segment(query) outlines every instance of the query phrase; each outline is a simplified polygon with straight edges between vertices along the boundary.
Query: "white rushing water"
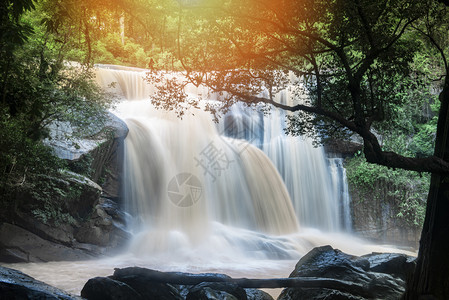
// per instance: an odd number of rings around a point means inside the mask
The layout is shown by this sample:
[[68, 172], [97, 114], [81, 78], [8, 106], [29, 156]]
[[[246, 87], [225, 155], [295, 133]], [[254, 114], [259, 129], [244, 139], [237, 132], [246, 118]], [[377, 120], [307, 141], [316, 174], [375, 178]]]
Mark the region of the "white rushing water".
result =
[[[58, 262], [42, 264], [16, 264], [12, 266], [51, 284], [77, 294], [90, 277], [112, 275], [113, 268], [135, 265], [167, 271], [220, 272], [235, 276], [260, 277], [277, 277], [288, 276], [298, 259], [314, 247], [329, 244], [345, 252], [358, 255], [376, 251], [388, 251], [392, 249], [370, 246], [341, 232], [350, 228], [349, 200], [344, 170], [340, 159], [326, 159], [323, 149], [313, 147], [310, 140], [284, 135], [285, 112], [273, 109], [269, 115], [235, 105], [217, 126], [207, 112], [191, 108], [181, 120], [172, 112], [155, 109], [147, 98], [154, 89], [143, 80], [144, 71], [101, 67], [97, 71], [97, 81], [122, 98], [115, 113], [125, 120], [130, 130], [125, 142], [124, 191], [125, 208], [133, 217], [129, 225], [134, 237], [125, 254], [92, 262]], [[290, 102], [288, 93], [280, 93], [277, 101]], [[189, 92], [207, 94], [190, 87]]]
[[[124, 197], [127, 211], [134, 217], [130, 228], [137, 234], [130, 250], [140, 255], [192, 250], [205, 243], [202, 250], [206, 256], [216, 254], [216, 249], [220, 249], [220, 254], [259, 256], [263, 258], [297, 258], [303, 247], [300, 243], [278, 237], [282, 235], [297, 233], [300, 227], [311, 227], [331, 231], [339, 231], [341, 222], [338, 197], [332, 184], [332, 177], [326, 162], [323, 149], [313, 147], [311, 141], [297, 137], [286, 136], [284, 132], [285, 115], [284, 111], [273, 109], [269, 115], [237, 104], [222, 119], [218, 126], [213, 122], [210, 114], [199, 109], [190, 108], [181, 120], [172, 112], [155, 109], [147, 98], [152, 93], [151, 86], [142, 83], [143, 73], [122, 70], [100, 69], [97, 76], [105, 87], [116, 81], [115, 92], [125, 98], [116, 111], [126, 122], [130, 130], [125, 142], [125, 152]], [[203, 97], [207, 92], [188, 86], [188, 91], [196, 96], [201, 93]], [[277, 101], [286, 102], [290, 101], [287, 93], [280, 93]]]

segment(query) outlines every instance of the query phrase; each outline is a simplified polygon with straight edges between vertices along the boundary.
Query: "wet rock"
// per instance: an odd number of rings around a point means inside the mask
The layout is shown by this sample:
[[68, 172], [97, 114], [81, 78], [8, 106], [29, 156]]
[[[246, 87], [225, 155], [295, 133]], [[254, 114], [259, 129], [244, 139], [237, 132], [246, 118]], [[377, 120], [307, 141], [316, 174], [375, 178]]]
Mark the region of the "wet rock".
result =
[[141, 295], [128, 285], [122, 282], [118, 281], [105, 277], [96, 277], [88, 280], [84, 286], [81, 292], [81, 296], [89, 300], [118, 300], [133, 299], [138, 300], [143, 299]]
[[[123, 160], [123, 150], [124, 140], [128, 133], [128, 128], [125, 122], [111, 113], [106, 113], [102, 122], [96, 123], [89, 128], [84, 129], [86, 132], [84, 137], [79, 137], [75, 135], [76, 129], [66, 122], [55, 122], [49, 126], [51, 137], [43, 142], [52, 147], [56, 155], [62, 159], [66, 160], [70, 169], [74, 172], [87, 175], [95, 182], [99, 183], [103, 189], [103, 196], [119, 202], [121, 193], [120, 188], [121, 176], [122, 172], [121, 168]], [[67, 140], [67, 135], [72, 136]]]
[[67, 300], [76, 299], [82, 299], [79, 297], [71, 295], [61, 290], [46, 284], [31, 277], [19, 271], [10, 268], [0, 267], [0, 298], [3, 299], [56, 299], [54, 300], [61, 299]]
[[124, 213], [120, 211], [117, 204], [109, 199], [101, 198], [86, 222], [85, 221], [76, 232], [75, 237], [78, 242], [83, 243], [87, 243], [105, 247], [105, 251], [112, 250], [110, 249], [116, 250], [124, 246], [131, 236], [129, 232], [125, 230], [125, 218]]
[[246, 291], [242, 288], [236, 285], [231, 283], [213, 282], [204, 282], [199, 284], [192, 287], [187, 295], [186, 300], [203, 299], [227, 299], [246, 300], [247, 296]]
[[274, 300], [271, 296], [264, 292], [253, 288], [244, 289], [234, 280], [248, 284], [247, 280], [233, 279], [225, 274], [213, 273], [208, 273], [196, 274], [177, 272], [164, 272], [138, 267], [129, 267], [121, 269], [117, 268], [112, 276], [107, 279], [101, 278], [95, 278], [90, 280], [83, 289], [82, 296], [89, 299], [94, 296], [87, 296], [89, 291], [94, 291], [97, 298], [91, 299], [110, 299], [108, 292], [101, 293], [106, 289], [106, 285], [111, 285], [115, 288], [120, 289], [120, 293], [124, 292], [128, 289], [117, 283], [118, 282], [123, 283], [137, 293], [143, 299], [184, 299], [193, 300], [200, 299], [256, 300]]
[[401, 279], [390, 274], [380, 273], [370, 271], [370, 264], [369, 259], [356, 257], [344, 253], [329, 246], [325, 246], [315, 248], [303, 257], [297, 264], [290, 277], [302, 277], [331, 278], [341, 280], [352, 284], [340, 289], [336, 288], [331, 289], [324, 286], [321, 288], [290, 288], [284, 289], [278, 300], [297, 299], [396, 299], [400, 298], [405, 289], [405, 282]]
[[180, 300], [184, 299], [176, 288], [170, 284], [156, 282], [148, 280], [145, 275], [147, 269], [135, 267], [134, 268], [116, 269], [113, 276], [110, 276], [111, 279], [122, 282], [128, 285], [132, 288], [145, 299], [170, 300]]
[[247, 295], [247, 299], [250, 300], [274, 300], [272, 296], [265, 292], [261, 290], [255, 289], [245, 289]]
[[348, 185], [351, 198], [350, 209], [352, 213], [352, 222], [354, 233], [364, 239], [370, 240], [376, 243], [400, 245], [406, 249], [407, 247], [411, 251], [418, 249], [422, 228], [419, 226], [412, 226], [403, 218], [396, 217], [401, 211], [401, 201], [392, 195], [396, 190], [392, 185], [381, 180], [372, 185], [371, 190], [376, 192], [368, 192], [360, 190], [349, 182]]
[[0, 226], [0, 247], [2, 255], [0, 255], [1, 260], [7, 262], [36, 262], [72, 260], [84, 260], [93, 258], [94, 257], [81, 250], [72, 248], [46, 240], [18, 226], [6, 223], [2, 223]]
[[120, 207], [119, 204], [112, 200], [107, 198], [101, 197], [99, 203], [100, 207], [110, 216], [111, 216], [114, 222], [117, 222], [121, 224], [125, 224], [126, 222], [126, 215]]
[[180, 300], [184, 299], [176, 288], [169, 284], [149, 282], [137, 275], [127, 275], [129, 276], [117, 277], [112, 276], [108, 277], [96, 277], [91, 279], [86, 283], [81, 292], [81, 296], [90, 300], [124, 299], [135, 300], [143, 299], [166, 300]]
[[404, 280], [412, 273], [415, 267], [415, 258], [404, 254], [390, 253], [374, 253], [362, 256], [362, 257], [368, 260], [370, 264], [370, 271], [375, 272], [384, 273], [399, 277]]
[[237, 298], [233, 295], [229, 293], [223, 291], [217, 290], [207, 287], [205, 287], [198, 289], [194, 289], [187, 295], [186, 300], [236, 300], [247, 299], [245, 298]]

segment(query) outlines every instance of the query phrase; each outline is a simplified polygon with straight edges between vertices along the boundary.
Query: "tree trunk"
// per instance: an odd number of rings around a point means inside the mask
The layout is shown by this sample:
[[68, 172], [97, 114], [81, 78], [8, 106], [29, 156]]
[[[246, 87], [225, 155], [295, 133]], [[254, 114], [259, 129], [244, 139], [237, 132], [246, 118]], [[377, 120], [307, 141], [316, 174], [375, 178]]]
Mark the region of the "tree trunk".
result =
[[[420, 247], [415, 271], [408, 283], [405, 299], [449, 299], [449, 174], [437, 175], [432, 173], [431, 184], [427, 204], [425, 220], [420, 242]], [[449, 79], [446, 79], [445, 85], [440, 96], [441, 105], [439, 116], [435, 149], [435, 155], [449, 161], [449, 92]]]

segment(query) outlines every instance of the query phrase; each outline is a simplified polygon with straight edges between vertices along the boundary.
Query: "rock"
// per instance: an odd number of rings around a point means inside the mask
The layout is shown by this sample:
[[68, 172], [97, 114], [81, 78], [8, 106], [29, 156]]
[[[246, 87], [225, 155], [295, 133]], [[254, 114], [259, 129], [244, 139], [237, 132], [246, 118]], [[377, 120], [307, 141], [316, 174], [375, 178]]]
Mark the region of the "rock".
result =
[[96, 245], [106, 247], [105, 251], [109, 251], [118, 249], [124, 246], [131, 236], [129, 232], [125, 230], [125, 214], [118, 209], [118, 205], [110, 199], [101, 198], [86, 222], [78, 229], [75, 235], [77, 241], [83, 243], [87, 243]]
[[[66, 122], [55, 122], [49, 126], [51, 137], [43, 142], [52, 147], [57, 156], [69, 162], [69, 166], [74, 172], [89, 175], [90, 178], [101, 185], [103, 189], [103, 196], [118, 201], [120, 197], [120, 187], [121, 169], [123, 158], [123, 142], [128, 132], [128, 128], [125, 122], [113, 114], [108, 112], [105, 115], [104, 123], [87, 128], [86, 137], [76, 137], [74, 133], [76, 131]], [[70, 139], [67, 139], [67, 135], [71, 135]]]
[[272, 296], [265, 292], [261, 290], [255, 289], [245, 289], [247, 295], [247, 299], [250, 300], [274, 300]]
[[[88, 259], [101, 253], [102, 249], [82, 245], [83, 241], [77, 241], [75, 235], [84, 220], [88, 220], [99, 200], [102, 188], [85, 176], [66, 171], [62, 171], [60, 178], [42, 176], [41, 180], [53, 194], [40, 194], [27, 191], [20, 194], [17, 201], [19, 205], [10, 217], [10, 222], [5, 220], [1, 227], [0, 254], [0, 261], [8, 262], [31, 261], [52, 261]], [[112, 228], [112, 219], [109, 224]], [[104, 219], [106, 214], [103, 210]], [[32, 241], [36, 242], [34, 246]]]
[[[54, 188], [55, 195], [48, 195], [48, 199], [43, 199], [35, 196], [31, 193], [21, 195], [20, 200], [21, 204], [16, 211], [13, 219], [14, 223], [48, 241], [61, 244], [67, 246], [72, 246], [75, 240], [74, 234], [81, 221], [86, 219], [90, 215], [99, 199], [101, 192], [101, 187], [86, 177], [72, 172], [62, 171], [61, 178], [47, 177], [41, 179], [48, 181]], [[57, 216], [60, 218], [55, 220], [53, 216]]]
[[186, 300], [204, 299], [226, 299], [246, 300], [247, 296], [246, 291], [242, 288], [236, 285], [231, 283], [213, 282], [204, 282], [194, 286], [190, 289], [187, 295]]
[[[0, 221], [6, 223], [2, 230], [2, 235], [8, 239], [0, 239], [0, 261], [16, 262], [21, 261], [38, 261], [61, 260], [61, 253], [68, 253], [64, 260], [85, 259], [90, 258], [86, 253], [97, 255], [101, 253], [114, 251], [124, 245], [131, 235], [125, 229], [125, 214], [121, 212], [117, 203], [120, 197], [120, 181], [124, 139], [128, 132], [127, 124], [109, 112], [104, 125], [97, 128], [89, 128], [89, 137], [72, 140], [67, 139], [66, 135], [75, 132], [68, 124], [56, 122], [50, 126], [52, 138], [44, 141], [53, 148], [58, 156], [69, 161], [69, 165], [83, 174], [91, 170], [90, 178], [71, 171], [62, 170], [60, 176], [52, 177], [40, 174], [33, 189], [25, 189], [18, 191], [15, 201], [16, 206], [13, 213], [2, 214]], [[33, 250], [26, 237], [39, 242], [43, 249], [50, 249], [47, 253], [38, 246]], [[104, 191], [96, 182], [104, 183]], [[17, 236], [13, 236], [13, 231], [21, 231]], [[99, 199], [102, 194], [107, 198]], [[17, 227], [10, 227], [13, 222]], [[58, 243], [62, 247], [56, 247]]]
[[362, 257], [368, 260], [370, 264], [370, 271], [375, 272], [384, 273], [399, 277], [404, 280], [414, 271], [415, 265], [415, 258], [404, 254], [390, 253], [374, 253], [362, 256]]
[[71, 189], [77, 191], [78, 194], [77, 197], [70, 197], [65, 199], [72, 201], [67, 201], [65, 204], [67, 211], [73, 215], [79, 218], [84, 218], [88, 216], [92, 211], [95, 205], [98, 201], [102, 192], [102, 188], [97, 184], [93, 181], [86, 177], [82, 175], [71, 172], [65, 171], [65, 179], [70, 182]]
[[186, 300], [236, 300], [247, 299], [245, 298], [237, 298], [233, 295], [229, 293], [223, 291], [217, 290], [207, 287], [204, 287], [190, 291], [186, 298]]
[[61, 290], [46, 284], [31, 277], [19, 271], [10, 268], [0, 267], [0, 298], [3, 299], [56, 299], [54, 300], [61, 299], [67, 300], [72, 299], [82, 299], [79, 297], [71, 295]]
[[117, 203], [107, 198], [100, 198], [99, 204], [104, 211], [110, 216], [111, 216], [114, 222], [117, 222], [124, 225], [126, 222], [126, 214], [122, 211]]
[[69, 224], [59, 224], [59, 226], [52, 226], [43, 223], [28, 213], [17, 211], [16, 214], [15, 223], [20, 225], [26, 229], [41, 237], [45, 239], [56, 243], [60, 243], [64, 245], [71, 245], [74, 239], [74, 226]]
[[[62, 159], [70, 161], [75, 161], [79, 159], [84, 155], [92, 151], [98, 147], [98, 145], [109, 139], [124, 137], [128, 134], [128, 128], [124, 122], [112, 113], [107, 112], [104, 116], [105, 118], [102, 124], [97, 124], [86, 129], [86, 137], [78, 137], [74, 134], [76, 130], [67, 122], [60, 122], [56, 121], [49, 125], [50, 133], [50, 137], [43, 142], [53, 148], [56, 155]], [[70, 139], [66, 138], [70, 134]]]
[[369, 260], [358, 259], [358, 257], [352, 256], [344, 253], [339, 250], [335, 250], [330, 246], [316, 247], [300, 259], [300, 261], [296, 264], [295, 269], [290, 275], [289, 277], [315, 277], [336, 278], [341, 279], [343, 278], [323, 276], [330, 273], [328, 272], [335, 270], [335, 273], [344, 273], [357, 278], [359, 274], [362, 274], [369, 269]]
[[128, 299], [132, 300], [137, 299], [172, 300], [182, 300], [184, 299], [176, 288], [169, 284], [149, 282], [137, 275], [133, 276], [128, 276], [119, 278], [112, 276], [108, 277], [96, 277], [91, 279], [86, 283], [81, 292], [81, 296], [88, 299], [96, 299], [100, 300], [107, 299]]
[[395, 191], [390, 184], [380, 180], [370, 188], [377, 193], [363, 191], [359, 190], [349, 182], [348, 185], [350, 191], [351, 199], [350, 207], [352, 214], [352, 222], [354, 233], [365, 239], [371, 240], [375, 243], [401, 245], [405, 247], [411, 247], [411, 251], [418, 249], [422, 228], [419, 226], [415, 226], [407, 223], [405, 219], [396, 217], [401, 211], [401, 202], [398, 197], [393, 197], [391, 193]]
[[[118, 289], [117, 294], [128, 291], [128, 287], [132, 289], [131, 294], [135, 291], [142, 299], [184, 299], [189, 300], [206, 299], [250, 300], [273, 300], [273, 298], [265, 292], [252, 288], [245, 289], [239, 286], [235, 281], [248, 284], [247, 279], [233, 279], [225, 274], [213, 273], [208, 273], [196, 274], [177, 272], [164, 272], [138, 267], [127, 267], [129, 268], [115, 269], [114, 275], [107, 278], [93, 278], [87, 283], [83, 289], [82, 296], [91, 299], [112, 299], [108, 291], [102, 292], [107, 289]], [[124, 296], [119, 299], [129, 299], [133, 297]], [[119, 284], [124, 283], [126, 286]], [[111, 288], [107, 288], [110, 284]]]
[[176, 288], [170, 284], [148, 281], [145, 275], [147, 269], [135, 267], [134, 268], [118, 269], [114, 272], [114, 275], [110, 277], [111, 279], [125, 283], [131, 287], [145, 299], [170, 300], [180, 300], [184, 299]]
[[72, 248], [45, 240], [34, 234], [18, 226], [6, 223], [2, 223], [0, 226], [0, 246], [1, 252], [0, 259], [5, 262], [36, 262], [72, 260], [86, 260], [94, 257], [81, 250]]
[[340, 157], [344, 157], [343, 158], [354, 155], [357, 151], [359, 151], [363, 150], [363, 143], [360, 143], [360, 141], [352, 140], [354, 141], [349, 141], [337, 139], [328, 139], [323, 145], [326, 151], [326, 153], [330, 153], [337, 154], [339, 158]]
[[76, 168], [80, 167], [86, 169], [86, 164], [91, 170], [90, 178], [101, 185], [103, 189], [103, 197], [109, 198], [115, 201], [120, 201], [121, 193], [120, 187], [122, 171], [123, 154], [124, 146], [124, 140], [128, 133], [128, 128], [125, 122], [113, 114], [108, 112], [103, 128], [97, 129], [92, 131], [96, 132], [83, 140], [89, 141], [96, 141], [95, 147], [91, 147], [84, 149], [83, 153], [77, 156], [73, 156], [70, 160], [69, 165], [75, 168], [75, 171], [79, 172]]
[[365, 258], [354, 257], [344, 253], [329, 246], [324, 246], [315, 248], [303, 257], [297, 264], [290, 277], [305, 277], [328, 278], [338, 279], [353, 284], [340, 289], [318, 288], [290, 288], [284, 289], [278, 300], [296, 299], [396, 299], [400, 298], [405, 289], [405, 283], [402, 279], [383, 273], [371, 272], [369, 260]]
[[106, 277], [94, 277], [96, 278], [89, 279], [81, 291], [81, 296], [89, 300], [123, 300], [127, 299], [132, 300], [136, 300], [143, 299], [141, 295], [128, 285], [119, 281], [114, 280]]

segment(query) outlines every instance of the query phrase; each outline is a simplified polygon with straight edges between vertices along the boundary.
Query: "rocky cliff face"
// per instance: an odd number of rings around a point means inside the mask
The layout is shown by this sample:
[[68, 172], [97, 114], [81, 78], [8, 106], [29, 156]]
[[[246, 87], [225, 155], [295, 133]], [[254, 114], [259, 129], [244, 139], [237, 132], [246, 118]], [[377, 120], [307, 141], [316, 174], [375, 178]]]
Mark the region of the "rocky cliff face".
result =
[[[401, 210], [401, 202], [398, 197], [392, 196], [397, 189], [387, 182], [380, 181], [374, 186], [368, 187], [363, 191], [358, 190], [354, 185], [348, 184], [349, 188], [349, 193], [351, 198], [350, 207], [352, 222], [352, 229], [354, 233], [365, 239], [384, 244], [391, 244], [410, 247], [417, 249], [421, 231], [421, 227], [407, 222], [402, 218], [397, 217]], [[355, 140], [348, 142], [340, 140], [331, 140], [324, 145], [327, 152], [332, 157], [340, 157], [350, 159], [359, 151], [363, 150], [363, 145]], [[348, 177], [350, 170], [346, 170]]]
[[86, 259], [102, 253], [114, 251], [124, 245], [129, 236], [125, 229], [125, 215], [120, 209], [120, 181], [123, 150], [123, 143], [128, 131], [126, 124], [111, 113], [102, 128], [91, 130], [92, 135], [83, 139], [78, 139], [75, 147], [61, 136], [59, 141], [57, 135], [53, 135], [52, 141], [48, 143], [54, 148], [57, 155], [68, 161], [70, 171], [61, 171], [61, 176], [57, 178], [43, 176], [41, 182], [50, 193], [42, 193], [31, 191], [25, 192], [17, 195], [17, 206], [12, 214], [0, 220], [0, 261], [9, 262], [19, 262]]
[[364, 238], [378, 243], [398, 245], [418, 249], [421, 231], [421, 227], [416, 225], [410, 224], [403, 219], [398, 217], [401, 210], [401, 201], [391, 195], [394, 189], [385, 182], [379, 182], [371, 188], [377, 193], [371, 193], [359, 191], [353, 186], [349, 185], [350, 194], [352, 199], [351, 204], [353, 227], [355, 233]]

